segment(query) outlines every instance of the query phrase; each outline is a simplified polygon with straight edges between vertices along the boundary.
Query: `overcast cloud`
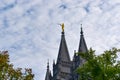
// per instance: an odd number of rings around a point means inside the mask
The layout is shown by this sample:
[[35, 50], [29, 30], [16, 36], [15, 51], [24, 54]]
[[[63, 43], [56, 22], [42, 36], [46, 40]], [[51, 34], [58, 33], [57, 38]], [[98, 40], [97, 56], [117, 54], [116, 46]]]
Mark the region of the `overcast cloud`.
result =
[[84, 35], [88, 48], [92, 47], [92, 48], [96, 50], [96, 54], [99, 54], [105, 50], [114, 47], [120, 48], [120, 35], [119, 37], [120, 31], [120, 0], [1, 0], [0, 3], [0, 49], [1, 51], [5, 50], [9, 51], [11, 63], [13, 63], [15, 68], [20, 67], [24, 68], [28, 67], [32, 68], [33, 72], [35, 75], [35, 80], [44, 80], [46, 69], [46, 64], [48, 59], [49, 59], [51, 68], [52, 70], [52, 61], [57, 58], [58, 51], [61, 35], [61, 29], [58, 24], [64, 22], [65, 24], [65, 31], [66, 39], [70, 54], [72, 60], [74, 50], [77, 50], [80, 37], [80, 24], [83, 24]]

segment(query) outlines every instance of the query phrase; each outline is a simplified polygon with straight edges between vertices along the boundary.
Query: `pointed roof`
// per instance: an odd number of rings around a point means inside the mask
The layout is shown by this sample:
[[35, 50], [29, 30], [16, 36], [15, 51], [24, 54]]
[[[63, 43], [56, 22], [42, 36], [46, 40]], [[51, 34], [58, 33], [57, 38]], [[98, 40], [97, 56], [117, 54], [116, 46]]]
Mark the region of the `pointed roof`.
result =
[[84, 37], [82, 27], [82, 23], [81, 25], [81, 30], [80, 35], [81, 33], [80, 37], [80, 41], [79, 45], [78, 52], [87, 52], [88, 51], [86, 43]]
[[49, 61], [47, 64], [47, 70], [45, 78], [45, 80], [51, 80], [52, 75], [51, 77], [51, 71], [49, 69]]
[[59, 61], [64, 61], [69, 62], [70, 60], [70, 58], [67, 46], [64, 33], [64, 29], [62, 32], [60, 45], [58, 54], [57, 63], [61, 62]]

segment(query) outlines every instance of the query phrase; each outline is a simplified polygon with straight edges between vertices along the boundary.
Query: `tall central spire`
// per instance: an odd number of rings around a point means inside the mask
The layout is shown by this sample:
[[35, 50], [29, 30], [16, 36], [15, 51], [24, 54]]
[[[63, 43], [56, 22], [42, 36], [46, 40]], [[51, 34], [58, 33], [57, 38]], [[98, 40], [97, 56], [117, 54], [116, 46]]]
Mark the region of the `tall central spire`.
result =
[[71, 78], [71, 63], [69, 54], [66, 42], [65, 37], [64, 27], [64, 23], [62, 23], [61, 26], [62, 30], [61, 35], [61, 40], [58, 54], [57, 63], [53, 65], [53, 80], [70, 80]]
[[87, 46], [84, 38], [82, 27], [82, 23], [81, 25], [81, 29], [80, 36], [80, 41], [79, 45], [78, 52], [87, 52], [88, 48], [87, 50]]
[[70, 58], [67, 46], [65, 38], [64, 25], [64, 23], [61, 24], [62, 29], [61, 36], [61, 40], [58, 54], [57, 63], [61, 61], [65, 61], [69, 62], [70, 60]]

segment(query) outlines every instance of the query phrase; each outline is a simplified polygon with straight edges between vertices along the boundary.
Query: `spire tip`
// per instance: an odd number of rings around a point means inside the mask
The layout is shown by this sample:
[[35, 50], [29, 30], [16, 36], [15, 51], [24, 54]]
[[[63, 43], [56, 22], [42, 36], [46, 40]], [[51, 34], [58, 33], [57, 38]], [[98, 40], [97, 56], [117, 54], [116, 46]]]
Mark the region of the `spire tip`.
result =
[[64, 23], [60, 23], [62, 24], [58, 24], [61, 26], [63, 34], [64, 32]]
[[80, 31], [81, 35], [83, 35], [82, 24], [81, 25], [81, 33]]

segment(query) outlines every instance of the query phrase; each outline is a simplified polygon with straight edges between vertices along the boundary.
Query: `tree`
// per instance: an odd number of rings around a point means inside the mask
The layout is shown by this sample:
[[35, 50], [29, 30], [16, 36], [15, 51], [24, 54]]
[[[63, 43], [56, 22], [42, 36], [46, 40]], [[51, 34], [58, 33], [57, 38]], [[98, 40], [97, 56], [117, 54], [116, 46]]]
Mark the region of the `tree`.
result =
[[13, 64], [10, 64], [8, 51], [2, 51], [4, 52], [0, 52], [0, 80], [33, 80], [34, 76], [34, 74], [32, 74], [32, 69], [26, 68], [24, 73], [23, 74], [21, 70], [23, 69], [21, 68], [14, 69], [13, 67]]
[[104, 53], [98, 56], [95, 55], [95, 51], [90, 48], [90, 50], [88, 52], [84, 53], [78, 53], [82, 58], [86, 60], [86, 62], [81, 66], [77, 69], [77, 72], [80, 76], [80, 80], [120, 80], [120, 61], [117, 60], [117, 53], [120, 52], [120, 49], [113, 48], [109, 50], [104, 51]]

